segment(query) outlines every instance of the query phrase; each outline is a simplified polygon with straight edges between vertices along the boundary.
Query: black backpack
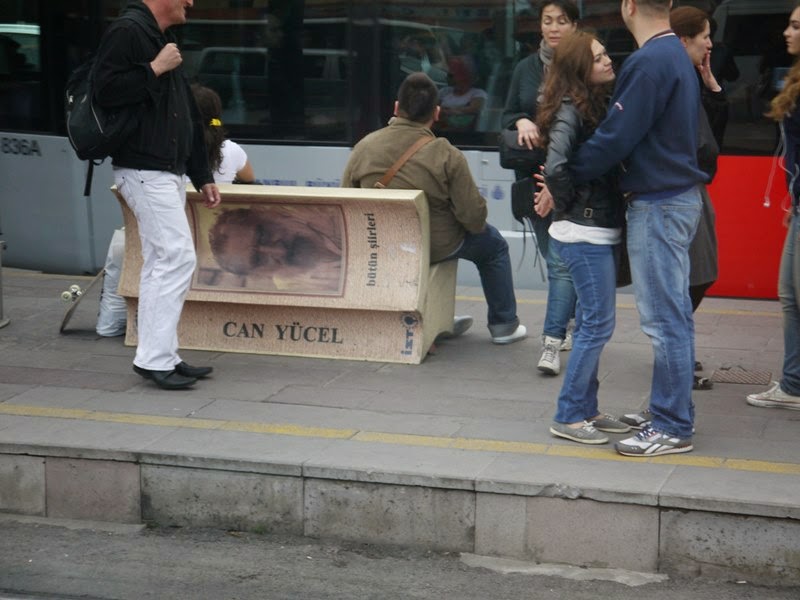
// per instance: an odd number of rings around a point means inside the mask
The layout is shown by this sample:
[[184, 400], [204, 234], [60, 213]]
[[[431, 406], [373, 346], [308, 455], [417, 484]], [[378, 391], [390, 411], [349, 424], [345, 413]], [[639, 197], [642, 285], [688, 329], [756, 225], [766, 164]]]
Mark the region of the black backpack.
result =
[[93, 79], [95, 60], [92, 58], [79, 66], [71, 75], [65, 87], [65, 109], [66, 127], [70, 142], [80, 160], [101, 161], [112, 154], [125, 142], [138, 125], [138, 111], [131, 107], [125, 107], [114, 109], [106, 109], [98, 105], [93, 96]]
[[[91, 57], [73, 71], [68, 80], [65, 89], [65, 115], [66, 129], [71, 145], [80, 159], [90, 161], [84, 195], [89, 196], [93, 167], [112, 154], [122, 145], [138, 126], [140, 105], [108, 109], [99, 106], [95, 100], [93, 86], [95, 58]], [[134, 12], [120, 16], [144, 26], [140, 16]]]

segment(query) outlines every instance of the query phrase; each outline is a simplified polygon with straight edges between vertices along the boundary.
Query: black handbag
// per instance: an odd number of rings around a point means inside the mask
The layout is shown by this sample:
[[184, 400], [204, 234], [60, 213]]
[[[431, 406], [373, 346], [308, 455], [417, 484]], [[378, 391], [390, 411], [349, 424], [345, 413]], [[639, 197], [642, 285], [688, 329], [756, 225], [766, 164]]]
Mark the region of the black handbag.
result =
[[536, 147], [528, 150], [527, 146], [518, 144], [518, 132], [515, 130], [506, 129], [500, 132], [499, 151], [501, 168], [519, 170], [524, 170], [529, 172], [538, 171], [539, 166], [545, 162], [546, 154], [545, 149]]
[[526, 177], [514, 182], [511, 187], [511, 204], [512, 214], [515, 219], [524, 225], [527, 219], [531, 221], [537, 218], [534, 208], [534, 195], [536, 191], [536, 185], [533, 177]]
[[534, 177], [525, 177], [514, 182], [511, 187], [511, 207], [513, 217], [523, 225], [522, 235], [523, 243], [523, 249], [517, 269], [521, 268], [526, 253], [526, 241], [528, 234], [533, 241], [535, 250], [534, 267], [538, 265], [542, 281], [545, 282], [544, 259], [541, 255], [533, 223], [538, 217], [534, 210], [534, 195], [538, 189]]

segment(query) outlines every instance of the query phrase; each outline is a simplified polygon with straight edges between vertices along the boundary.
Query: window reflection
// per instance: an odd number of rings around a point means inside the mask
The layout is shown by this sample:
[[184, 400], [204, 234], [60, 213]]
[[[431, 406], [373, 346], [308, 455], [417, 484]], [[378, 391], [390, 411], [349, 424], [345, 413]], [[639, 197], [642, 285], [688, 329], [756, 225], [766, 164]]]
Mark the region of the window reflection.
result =
[[223, 118], [234, 133], [261, 139], [344, 141], [349, 137], [348, 84], [350, 57], [347, 44], [346, 2], [278, 0], [263, 2], [237, 2], [238, 7], [223, 8], [220, 2], [197, 0], [188, 21], [179, 31], [187, 74], [219, 92], [223, 102]]
[[[529, 0], [399, 0], [388, 2], [364, 0], [195, 0], [186, 25], [176, 29], [187, 75], [218, 91], [224, 102], [226, 125], [234, 138], [258, 142], [351, 145], [389, 120], [398, 86], [407, 74], [416, 70], [428, 73], [441, 89], [444, 117], [435, 131], [461, 146], [495, 150], [502, 111], [514, 66], [529, 53], [538, 51], [540, 36], [538, 6]], [[60, 0], [56, 2], [0, 2], [0, 127], [9, 131], [63, 132], [63, 87], [69, 73], [96, 48], [100, 35], [128, 0]], [[712, 12], [716, 27], [711, 65], [730, 98], [730, 117], [722, 149], [724, 153], [772, 154], [777, 141], [777, 127], [762, 115], [779, 88], [791, 62], [781, 38], [794, 0], [675, 0], [675, 4], [701, 5]], [[595, 28], [618, 67], [636, 46], [620, 19], [618, 2], [583, 0], [581, 26]]]

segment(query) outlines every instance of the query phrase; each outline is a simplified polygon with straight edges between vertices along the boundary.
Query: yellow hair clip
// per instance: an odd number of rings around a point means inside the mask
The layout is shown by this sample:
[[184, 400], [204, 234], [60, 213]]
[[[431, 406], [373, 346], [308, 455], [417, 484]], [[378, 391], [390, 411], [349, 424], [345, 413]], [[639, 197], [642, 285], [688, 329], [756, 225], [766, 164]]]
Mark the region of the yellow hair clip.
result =
[[214, 118], [212, 119], [211, 119], [209, 124], [214, 127], [218, 127], [222, 126], [222, 123], [220, 119]]

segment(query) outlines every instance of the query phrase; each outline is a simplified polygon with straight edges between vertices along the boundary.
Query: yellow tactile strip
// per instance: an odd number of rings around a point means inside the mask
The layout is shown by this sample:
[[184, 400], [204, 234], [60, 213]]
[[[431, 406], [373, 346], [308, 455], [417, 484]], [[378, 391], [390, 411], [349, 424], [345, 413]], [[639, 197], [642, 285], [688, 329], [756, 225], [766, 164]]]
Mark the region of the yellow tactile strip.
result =
[[684, 454], [642, 459], [634, 459], [621, 456], [612, 449], [553, 444], [544, 444], [495, 440], [382, 433], [352, 429], [339, 429], [286, 424], [160, 416], [9, 404], [0, 404], [0, 414], [18, 416], [52, 418], [177, 428], [242, 432], [315, 438], [346, 439], [355, 441], [418, 447], [429, 447], [530, 455], [557, 456], [609, 461], [633, 461], [775, 474], [800, 475], [800, 464]]

